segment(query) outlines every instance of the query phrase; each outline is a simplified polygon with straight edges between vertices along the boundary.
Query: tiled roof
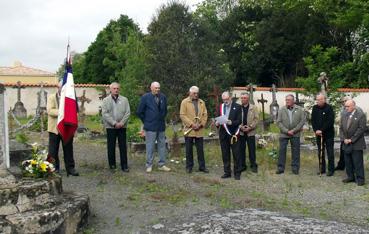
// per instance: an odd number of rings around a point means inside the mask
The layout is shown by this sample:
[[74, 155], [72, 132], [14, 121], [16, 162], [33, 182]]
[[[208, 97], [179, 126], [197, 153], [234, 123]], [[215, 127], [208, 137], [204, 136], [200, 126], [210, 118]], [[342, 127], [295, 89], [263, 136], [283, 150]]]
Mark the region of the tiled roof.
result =
[[10, 67], [0, 66], [0, 76], [54, 76], [57, 74], [38, 69], [27, 67], [26, 67], [19, 63], [17, 63], [12, 67]]

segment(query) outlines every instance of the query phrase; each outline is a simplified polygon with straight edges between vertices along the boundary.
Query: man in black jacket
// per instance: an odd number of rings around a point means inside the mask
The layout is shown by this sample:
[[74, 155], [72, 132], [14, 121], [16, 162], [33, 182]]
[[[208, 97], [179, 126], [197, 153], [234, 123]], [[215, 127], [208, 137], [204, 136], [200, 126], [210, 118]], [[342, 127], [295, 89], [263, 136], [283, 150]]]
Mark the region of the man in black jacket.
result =
[[224, 92], [222, 95], [223, 102], [220, 107], [220, 116], [224, 115], [228, 119], [226, 123], [222, 124], [217, 121], [216, 126], [220, 128], [219, 131], [219, 137], [221, 148], [224, 167], [224, 175], [220, 178], [230, 178], [232, 173], [231, 168], [231, 160], [230, 151], [232, 150], [233, 157], [234, 171], [234, 177], [236, 180], [240, 180], [241, 171], [242, 171], [240, 159], [239, 127], [241, 123], [241, 107], [238, 103], [232, 102], [231, 96], [229, 92]]
[[[323, 155], [324, 145], [326, 150], [328, 159], [328, 171], [327, 176], [332, 176], [334, 173], [334, 123], [335, 115], [332, 106], [326, 103], [326, 97], [322, 94], [318, 94], [316, 97], [317, 104], [313, 106], [312, 113], [312, 126], [316, 137], [318, 149], [318, 154]], [[326, 173], [326, 164], [325, 157], [322, 157], [322, 162], [320, 170], [320, 173]], [[323, 138], [323, 145], [321, 145], [321, 138]]]

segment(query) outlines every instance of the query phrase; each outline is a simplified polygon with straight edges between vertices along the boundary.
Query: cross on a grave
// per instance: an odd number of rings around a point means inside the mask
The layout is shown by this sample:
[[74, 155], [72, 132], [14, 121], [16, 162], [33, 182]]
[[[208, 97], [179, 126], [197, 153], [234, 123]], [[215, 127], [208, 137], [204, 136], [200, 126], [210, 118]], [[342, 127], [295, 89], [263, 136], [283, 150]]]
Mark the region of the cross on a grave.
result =
[[40, 91], [37, 92], [38, 97], [38, 101], [37, 110], [41, 112], [45, 110], [46, 110], [47, 102], [47, 93], [44, 88], [44, 84], [46, 84], [43, 82], [38, 83], [40, 84]]
[[234, 96], [232, 98], [232, 102], [237, 102], [238, 98], [236, 94], [234, 94]]
[[255, 105], [253, 94], [253, 93], [255, 90], [255, 89], [252, 83], [250, 83], [247, 87], [247, 89], [249, 93], [249, 103], [252, 103], [250, 104]]
[[296, 95], [295, 94], [296, 98], [296, 102], [295, 100], [296, 105], [303, 107], [304, 107], [304, 104], [305, 102], [299, 100], [298, 92], [295, 93]]
[[263, 94], [262, 92], [261, 97], [262, 98], [257, 100], [260, 104], [261, 102], [262, 108], [262, 112], [263, 126], [265, 123], [265, 113], [264, 104], [268, 102], [265, 98], [264, 100]]
[[83, 90], [83, 95], [79, 97], [78, 96], [78, 101], [81, 103], [80, 108], [80, 112], [83, 113], [84, 113], [85, 107], [84, 109], [85, 102], [90, 103], [91, 101], [91, 99], [90, 99], [85, 96], [86, 92], [86, 90]]
[[273, 84], [271, 89], [272, 95], [272, 102], [270, 106], [270, 114], [271, 114], [274, 121], [276, 121], [278, 116], [279, 106], [277, 101], [276, 96], [277, 89], [275, 84]]
[[215, 114], [219, 108], [219, 98], [221, 94], [220, 90], [218, 86], [214, 86], [213, 89], [213, 91], [208, 94], [208, 97], [214, 100], [215, 106], [215, 111], [216, 109]]
[[21, 100], [21, 89], [24, 89], [25, 87], [25, 86], [21, 84], [21, 81], [17, 81], [15, 86], [13, 86], [13, 88], [17, 88], [18, 89], [17, 92], [17, 102], [20, 102]]

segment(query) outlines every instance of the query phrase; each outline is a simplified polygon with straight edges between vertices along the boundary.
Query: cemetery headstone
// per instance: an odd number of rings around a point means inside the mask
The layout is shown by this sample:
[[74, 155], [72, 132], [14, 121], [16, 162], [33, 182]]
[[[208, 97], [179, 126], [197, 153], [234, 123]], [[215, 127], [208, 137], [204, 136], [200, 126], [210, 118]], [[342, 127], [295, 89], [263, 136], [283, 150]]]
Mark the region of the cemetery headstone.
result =
[[17, 102], [16, 102], [14, 107], [13, 110], [12, 109], [14, 115], [18, 118], [26, 118], [27, 116], [27, 111], [24, 106], [24, 105], [21, 101], [21, 89], [24, 89], [25, 87], [26, 86], [22, 85], [20, 81], [18, 81], [15, 86], [12, 87], [18, 89], [17, 92]]
[[89, 103], [91, 102], [91, 99], [87, 98], [86, 95], [86, 90], [83, 90], [83, 95], [79, 97], [78, 98], [78, 102], [80, 102], [81, 103], [79, 107], [79, 116], [78, 114], [79, 119], [78, 128], [78, 132], [83, 132], [87, 131], [87, 128], [85, 126], [85, 120], [86, 116], [85, 111], [85, 104], [86, 102]]
[[255, 90], [255, 89], [252, 83], [250, 83], [247, 87], [248, 92], [249, 90], [249, 102], [253, 105], [255, 105], [253, 93]]
[[263, 131], [268, 129], [268, 124], [265, 118], [265, 110], [264, 106], [266, 102], [267, 104], [267, 100], [265, 98], [264, 100], [263, 94], [262, 92], [261, 97], [262, 98], [257, 100], [260, 104], [261, 102], [262, 108], [262, 129]]
[[272, 118], [274, 122], [276, 122], [278, 117], [279, 106], [277, 101], [276, 96], [277, 89], [275, 84], [273, 84], [271, 89], [272, 95], [272, 103], [270, 105], [270, 113]]

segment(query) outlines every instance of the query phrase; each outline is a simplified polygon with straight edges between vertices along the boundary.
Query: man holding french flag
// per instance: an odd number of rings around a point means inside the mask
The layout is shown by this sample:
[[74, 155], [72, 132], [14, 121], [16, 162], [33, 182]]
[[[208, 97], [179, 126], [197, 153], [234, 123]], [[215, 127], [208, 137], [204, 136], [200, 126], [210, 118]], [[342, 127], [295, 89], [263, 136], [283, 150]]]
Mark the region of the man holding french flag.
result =
[[65, 67], [65, 73], [62, 81], [59, 82], [58, 87], [58, 92], [48, 96], [47, 108], [48, 118], [49, 146], [49, 156], [54, 159], [55, 167], [58, 173], [60, 170], [60, 166], [58, 154], [60, 142], [61, 140], [64, 154], [64, 159], [67, 175], [78, 176], [80, 175], [75, 169], [75, 164], [73, 156], [73, 137], [78, 125], [77, 111], [78, 107], [76, 97], [74, 86], [74, 81], [72, 71], [72, 63], [70, 53], [70, 47], [68, 43], [67, 51], [67, 55]]

